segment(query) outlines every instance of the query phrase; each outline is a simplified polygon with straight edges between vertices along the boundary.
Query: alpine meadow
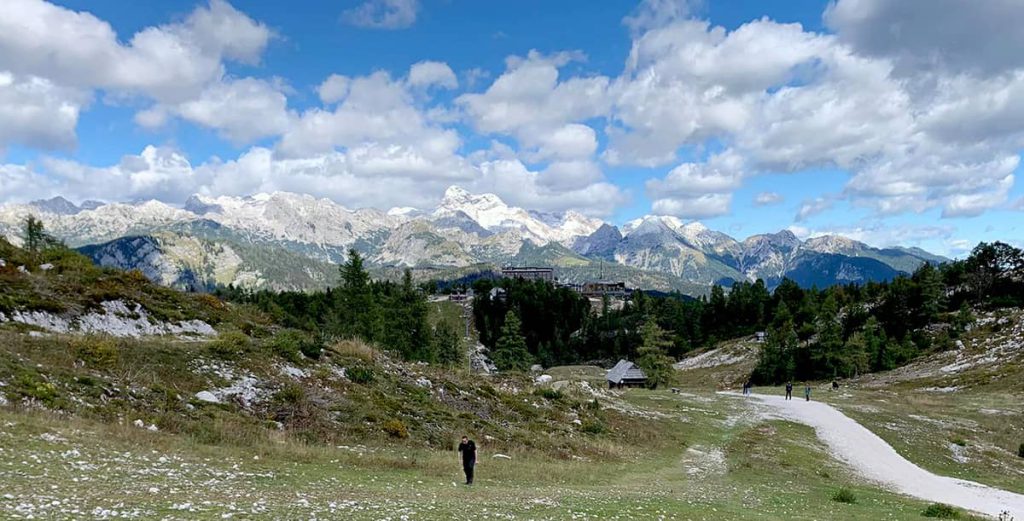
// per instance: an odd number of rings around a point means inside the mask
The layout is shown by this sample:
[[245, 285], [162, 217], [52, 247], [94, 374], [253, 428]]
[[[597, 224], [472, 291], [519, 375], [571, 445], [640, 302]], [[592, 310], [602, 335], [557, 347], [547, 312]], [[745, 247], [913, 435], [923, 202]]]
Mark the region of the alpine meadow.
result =
[[515, 0], [302, 0], [288, 4], [250, 0], [5, 0], [0, 11], [0, 519], [73, 520], [864, 520], [1024, 520], [1024, 189], [1017, 181], [1024, 144], [1024, 3], [1013, 0], [808, 0], [800, 3], [723, 0]]

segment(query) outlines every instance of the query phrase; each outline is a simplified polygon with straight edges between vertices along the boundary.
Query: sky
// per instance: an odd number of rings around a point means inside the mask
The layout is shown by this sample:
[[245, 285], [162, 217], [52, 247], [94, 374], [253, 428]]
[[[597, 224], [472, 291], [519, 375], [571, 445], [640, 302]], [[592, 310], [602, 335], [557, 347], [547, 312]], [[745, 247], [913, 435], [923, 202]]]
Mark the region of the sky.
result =
[[510, 204], [542, 212], [577, 211], [618, 224], [652, 213], [696, 220], [740, 238], [789, 228], [800, 237], [837, 233], [878, 246], [915, 246], [957, 257], [981, 240], [1024, 244], [1024, 190], [1018, 182], [1024, 136], [1024, 6], [1019, 0], [795, 0], [768, 2], [757, 0], [559, 0], [297, 0], [292, 2], [197, 0], [5, 0], [0, 15], [0, 205], [61, 195], [71, 200], [127, 201], [155, 199], [179, 205], [191, 194], [244, 196], [278, 190], [327, 197], [350, 208], [433, 207], [450, 185], [497, 194]]

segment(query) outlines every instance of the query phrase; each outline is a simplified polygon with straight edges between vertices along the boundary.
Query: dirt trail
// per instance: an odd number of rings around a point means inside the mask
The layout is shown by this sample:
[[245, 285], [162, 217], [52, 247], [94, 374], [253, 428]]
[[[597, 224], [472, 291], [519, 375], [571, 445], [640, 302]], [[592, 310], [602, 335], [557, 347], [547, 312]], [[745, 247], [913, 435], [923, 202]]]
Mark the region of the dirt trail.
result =
[[[952, 505], [995, 517], [1006, 511], [1016, 519], [1024, 519], [1024, 495], [1011, 492], [964, 480], [936, 475], [921, 468], [902, 457], [885, 441], [855, 421], [825, 403], [795, 399], [787, 401], [783, 397], [753, 394], [751, 400], [771, 417], [793, 421], [811, 426], [833, 455], [851, 466], [859, 474], [892, 490], [928, 501]], [[740, 397], [736, 393], [722, 393]]]

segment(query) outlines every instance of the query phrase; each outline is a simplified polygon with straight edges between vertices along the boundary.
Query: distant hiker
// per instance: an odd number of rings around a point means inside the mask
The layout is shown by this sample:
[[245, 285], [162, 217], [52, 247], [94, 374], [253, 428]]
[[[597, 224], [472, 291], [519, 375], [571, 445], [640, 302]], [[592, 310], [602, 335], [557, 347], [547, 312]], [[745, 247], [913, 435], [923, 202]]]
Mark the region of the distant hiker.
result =
[[750, 381], [746, 381], [743, 385], [743, 395], [745, 396], [750, 394], [751, 392], [751, 385]]
[[792, 398], [793, 386], [792, 382], [788, 382], [785, 388], [786, 392], [786, 396], [785, 399], [787, 400], [791, 400]]
[[811, 391], [811, 386], [806, 384], [804, 392], [805, 396], [805, 400], [809, 402], [810, 401]]
[[832, 389], [833, 391], [837, 391], [839, 389], [839, 385], [837, 381], [833, 379], [832, 384]]
[[474, 474], [474, 468], [476, 461], [476, 448], [475, 443], [466, 436], [463, 436], [459, 445], [458, 450], [461, 455], [461, 459], [466, 479], [466, 485], [472, 485]]

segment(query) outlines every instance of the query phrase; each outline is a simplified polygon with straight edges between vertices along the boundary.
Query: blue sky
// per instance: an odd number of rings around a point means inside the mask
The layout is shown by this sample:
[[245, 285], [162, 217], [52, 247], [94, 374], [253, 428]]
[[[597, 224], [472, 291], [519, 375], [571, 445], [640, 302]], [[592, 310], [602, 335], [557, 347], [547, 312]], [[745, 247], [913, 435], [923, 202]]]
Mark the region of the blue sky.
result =
[[0, 128], [0, 203], [63, 195], [75, 201], [157, 199], [180, 204], [189, 194], [244, 195], [266, 190], [309, 192], [351, 207], [431, 206], [452, 183], [476, 192], [495, 192], [511, 204], [544, 211], [577, 210], [618, 224], [652, 213], [697, 220], [738, 237], [790, 228], [802, 237], [836, 232], [880, 246], [903, 244], [957, 256], [981, 239], [1020, 242], [1024, 191], [1017, 181], [1024, 133], [1024, 72], [1024, 58], [1004, 50], [1023, 48], [1016, 22], [1024, 22], [1024, 7], [998, 2], [976, 9], [960, 1], [909, 0], [897, 6], [884, 0], [702, 1], [558, 1], [378, 0], [277, 2], [245, 1], [12, 0], [0, 14]]

